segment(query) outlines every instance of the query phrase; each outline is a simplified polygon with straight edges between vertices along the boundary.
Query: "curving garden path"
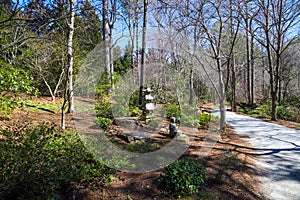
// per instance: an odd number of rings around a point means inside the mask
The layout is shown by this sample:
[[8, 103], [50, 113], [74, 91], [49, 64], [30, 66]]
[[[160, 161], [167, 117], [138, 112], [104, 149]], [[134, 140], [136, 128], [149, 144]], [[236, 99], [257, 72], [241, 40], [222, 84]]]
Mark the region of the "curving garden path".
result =
[[[250, 136], [247, 140], [255, 149], [258, 153], [255, 157], [258, 175], [261, 182], [261, 189], [267, 199], [278, 200], [300, 200], [300, 131], [288, 128], [278, 125], [262, 121], [251, 117], [239, 115], [231, 112], [227, 112], [227, 123], [232, 126], [237, 134]], [[218, 114], [216, 111], [214, 114]]]

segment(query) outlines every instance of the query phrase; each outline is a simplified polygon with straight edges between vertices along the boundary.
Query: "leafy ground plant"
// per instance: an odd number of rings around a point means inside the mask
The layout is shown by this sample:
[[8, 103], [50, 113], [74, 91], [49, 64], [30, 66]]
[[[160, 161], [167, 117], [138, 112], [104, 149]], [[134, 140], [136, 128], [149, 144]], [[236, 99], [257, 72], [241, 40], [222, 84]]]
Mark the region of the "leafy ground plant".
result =
[[97, 117], [113, 118], [111, 117], [113, 117], [112, 112], [112, 110], [110, 101], [106, 99], [104, 99], [96, 101], [96, 106], [95, 106]]
[[0, 118], [7, 118], [9, 119], [14, 107], [17, 107], [18, 106], [16, 102], [11, 99], [12, 98], [2, 97], [0, 95]]
[[15, 128], [12, 130], [0, 130], [0, 147], [1, 151], [0, 162], [0, 177], [1, 181], [0, 186], [0, 199], [58, 199], [67, 198], [65, 192], [69, 187], [71, 183], [83, 184], [86, 183], [92, 183], [95, 177], [108, 181], [110, 176], [114, 171], [107, 167], [103, 164], [93, 158], [91, 154], [87, 152], [82, 142], [78, 133], [74, 132], [67, 132], [56, 129], [49, 125], [41, 125], [37, 127], [27, 125], [20, 128]]
[[203, 166], [198, 161], [190, 159], [180, 159], [182, 160], [177, 160], [166, 167], [163, 171], [164, 175], [161, 176], [158, 181], [158, 186], [161, 190], [167, 194], [171, 195], [180, 196], [184, 196], [193, 195], [199, 193], [202, 184], [204, 183], [206, 172]]
[[179, 121], [181, 116], [181, 112], [178, 106], [174, 104], [165, 104], [164, 106], [164, 110], [166, 114], [167, 118], [174, 117], [176, 118], [176, 121]]
[[108, 129], [111, 124], [111, 119], [103, 117], [97, 117], [96, 120], [96, 122], [102, 129], [107, 130], [108, 130]]
[[200, 115], [199, 118], [199, 123], [200, 127], [207, 128], [208, 128], [208, 126], [211, 120], [212, 116], [213, 115], [209, 114], [204, 113]]

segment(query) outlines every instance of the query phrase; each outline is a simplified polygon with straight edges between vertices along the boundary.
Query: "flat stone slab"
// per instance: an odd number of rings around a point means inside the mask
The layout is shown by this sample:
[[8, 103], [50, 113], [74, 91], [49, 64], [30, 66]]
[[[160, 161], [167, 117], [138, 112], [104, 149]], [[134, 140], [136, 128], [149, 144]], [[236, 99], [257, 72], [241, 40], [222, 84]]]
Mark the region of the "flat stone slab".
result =
[[121, 132], [123, 133], [117, 133], [116, 135], [121, 138], [125, 140], [125, 141], [129, 143], [132, 142], [139, 141], [146, 142], [150, 142], [151, 140], [150, 136], [148, 134], [140, 132], [135, 132], [125, 133]]
[[135, 129], [139, 127], [140, 125], [141, 127], [141, 125], [137, 118], [135, 117], [119, 117], [121, 118], [116, 118], [114, 119], [116, 124], [119, 126], [131, 129]]

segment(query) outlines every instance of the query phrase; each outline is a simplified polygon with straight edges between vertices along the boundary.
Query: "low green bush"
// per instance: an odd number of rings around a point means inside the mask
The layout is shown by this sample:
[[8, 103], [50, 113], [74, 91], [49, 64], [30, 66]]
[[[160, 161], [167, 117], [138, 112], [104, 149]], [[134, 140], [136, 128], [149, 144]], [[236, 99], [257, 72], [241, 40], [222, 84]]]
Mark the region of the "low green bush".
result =
[[163, 107], [167, 118], [174, 117], [176, 118], [176, 121], [179, 121], [181, 116], [181, 112], [179, 108], [176, 104], [165, 104]]
[[91, 184], [94, 178], [101, 180], [107, 180], [114, 171], [93, 158], [91, 154], [86, 149], [82, 142], [78, 133], [74, 132], [66, 132], [55, 128], [49, 125], [42, 125], [35, 127], [28, 125], [24, 125], [20, 128], [15, 128], [12, 130], [0, 130], [0, 180], [0, 199], [62, 199], [63, 197], [68, 200], [66, 191], [70, 188], [70, 184]]
[[0, 118], [10, 118], [10, 114], [11, 114], [14, 108], [18, 106], [17, 102], [11, 99], [12, 98], [2, 97], [0, 95]]
[[134, 91], [130, 97], [129, 102], [129, 106], [132, 107], [138, 107], [139, 105], [140, 92], [139, 91], [135, 91], [135, 93]]
[[110, 125], [111, 125], [112, 121], [111, 123], [111, 119], [103, 117], [97, 117], [96, 120], [96, 122], [102, 129], [107, 130], [108, 130]]
[[209, 124], [212, 118], [212, 116], [213, 115], [204, 113], [200, 115], [199, 120], [199, 125], [202, 127], [208, 127]]
[[198, 126], [199, 124], [199, 114], [198, 109], [195, 109], [194, 107], [187, 104], [182, 103], [181, 107], [182, 109], [180, 123], [189, 126]]
[[259, 111], [259, 117], [266, 118], [270, 118], [271, 116], [271, 101], [267, 101], [266, 103], [259, 106], [257, 110]]
[[181, 116], [180, 123], [188, 126], [197, 126], [199, 122], [198, 119], [190, 115], [182, 114]]
[[298, 116], [297, 109], [287, 104], [282, 104], [284, 105], [277, 106], [277, 115], [278, 119], [280, 119], [290, 121], [296, 121]]
[[105, 99], [100, 100], [96, 101], [96, 106], [95, 106], [97, 117], [111, 118], [113, 117], [111, 105], [110, 101]]
[[135, 117], [139, 115], [142, 111], [143, 110], [141, 110], [137, 107], [131, 107], [129, 108], [130, 112], [130, 116]]
[[183, 159], [181, 160], [177, 160], [166, 167], [163, 171], [164, 175], [161, 176], [158, 181], [158, 185], [159, 189], [166, 193], [171, 195], [184, 196], [196, 194], [198, 193], [200, 189], [202, 184], [204, 183], [206, 172], [203, 166], [198, 161], [190, 159]]
[[263, 118], [270, 118], [271, 114], [271, 102], [268, 101], [261, 105], [257, 104], [253, 104], [243, 103], [238, 104], [241, 108], [243, 113], [250, 115], [254, 117]]
[[240, 106], [245, 114], [248, 114], [254, 110], [258, 107], [258, 105], [254, 103], [238, 103], [238, 106]]
[[38, 91], [32, 86], [34, 82], [34, 78], [31, 76], [29, 71], [21, 68], [13, 66], [2, 61], [0, 61], [0, 92], [4, 91], [8, 91], [13, 92], [16, 96], [18, 92], [34, 93]]

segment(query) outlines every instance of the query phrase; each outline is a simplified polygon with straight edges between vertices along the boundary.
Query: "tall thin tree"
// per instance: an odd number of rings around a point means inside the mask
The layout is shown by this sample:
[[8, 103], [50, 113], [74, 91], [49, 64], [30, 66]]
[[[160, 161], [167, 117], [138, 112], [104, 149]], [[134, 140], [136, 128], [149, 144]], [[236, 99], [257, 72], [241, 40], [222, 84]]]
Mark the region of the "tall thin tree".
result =
[[145, 70], [146, 56], [146, 48], [147, 30], [148, 12], [148, 0], [144, 0], [144, 6], [143, 21], [142, 42], [141, 59], [141, 63], [140, 80], [140, 104], [142, 104], [142, 99], [144, 83]]

